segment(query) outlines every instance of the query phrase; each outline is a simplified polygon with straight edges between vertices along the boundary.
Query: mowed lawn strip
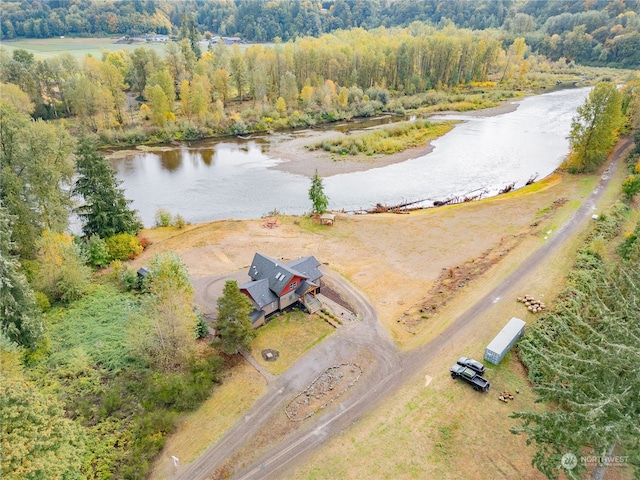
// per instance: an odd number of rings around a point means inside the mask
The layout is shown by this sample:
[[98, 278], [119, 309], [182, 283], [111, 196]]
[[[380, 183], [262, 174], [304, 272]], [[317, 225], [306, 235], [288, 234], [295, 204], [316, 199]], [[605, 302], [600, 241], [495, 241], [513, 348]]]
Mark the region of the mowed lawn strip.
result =
[[[272, 318], [267, 324], [259, 329], [259, 334], [251, 345], [251, 352], [254, 358], [272, 374], [280, 374], [284, 372], [307, 351], [320, 342], [336, 329], [315, 315], [309, 315], [302, 311], [294, 310]], [[279, 358], [274, 361], [265, 361], [262, 357], [261, 352], [266, 349], [271, 349], [279, 352]]]

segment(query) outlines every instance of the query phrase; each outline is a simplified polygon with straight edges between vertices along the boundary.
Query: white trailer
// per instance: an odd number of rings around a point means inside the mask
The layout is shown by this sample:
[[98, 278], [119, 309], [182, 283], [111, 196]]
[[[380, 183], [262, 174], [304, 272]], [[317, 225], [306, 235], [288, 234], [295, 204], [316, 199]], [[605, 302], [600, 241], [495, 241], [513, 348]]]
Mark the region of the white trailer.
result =
[[526, 324], [523, 320], [513, 317], [503, 328], [490, 343], [486, 348], [484, 356], [485, 360], [495, 365], [499, 364], [506, 354], [516, 342], [524, 333]]

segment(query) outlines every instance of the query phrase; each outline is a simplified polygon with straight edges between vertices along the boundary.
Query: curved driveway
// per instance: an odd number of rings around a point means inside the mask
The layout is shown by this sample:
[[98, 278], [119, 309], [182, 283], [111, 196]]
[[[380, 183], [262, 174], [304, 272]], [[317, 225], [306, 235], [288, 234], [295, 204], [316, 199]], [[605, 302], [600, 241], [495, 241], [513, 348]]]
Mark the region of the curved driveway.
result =
[[[515, 283], [522, 280], [538, 265], [556, 251], [590, 219], [596, 203], [610, 180], [609, 171], [614, 171], [622, 154], [631, 144], [631, 139], [625, 139], [619, 146], [612, 162], [602, 176], [598, 185], [575, 213], [546, 244], [530, 255], [511, 275], [454, 321], [437, 337], [424, 346], [400, 356], [387, 331], [378, 321], [377, 313], [361, 292], [337, 274], [325, 268], [323, 272], [349, 299], [362, 321], [338, 329], [336, 333], [311, 350], [268, 387], [267, 391], [250, 411], [214, 445], [208, 449], [194, 462], [180, 469], [176, 478], [188, 480], [205, 479], [248, 442], [257, 431], [296, 394], [327, 368], [337, 363], [348, 362], [358, 363], [365, 353], [374, 359], [352, 391], [338, 406], [322, 416], [318, 415], [315, 421], [265, 452], [260, 459], [243, 471], [236, 474], [233, 478], [246, 480], [280, 478], [301, 459], [304, 454], [317, 448], [331, 437], [352, 424], [380, 402], [383, 398], [400, 387], [404, 378], [410, 378], [440, 353], [461, 330], [472, 327], [474, 320], [487, 311], [492, 305], [512, 292]], [[196, 287], [201, 292], [206, 291], [208, 283], [220, 281], [216, 279], [204, 279]]]

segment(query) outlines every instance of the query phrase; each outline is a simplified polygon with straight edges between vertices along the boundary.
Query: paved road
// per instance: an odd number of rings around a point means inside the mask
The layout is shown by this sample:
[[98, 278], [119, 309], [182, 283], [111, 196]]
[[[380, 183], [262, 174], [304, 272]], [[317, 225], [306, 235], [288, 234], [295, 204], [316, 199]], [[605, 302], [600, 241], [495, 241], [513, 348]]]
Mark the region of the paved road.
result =
[[[527, 277], [534, 267], [544, 262], [589, 221], [600, 197], [610, 179], [609, 172], [615, 172], [621, 154], [631, 145], [631, 139], [625, 139], [619, 146], [611, 164], [602, 176], [598, 185], [567, 223], [563, 225], [547, 243], [528, 257], [519, 268], [493, 290], [455, 320], [437, 337], [424, 346], [401, 356], [397, 351], [387, 331], [378, 321], [377, 313], [361, 292], [329, 269], [323, 269], [323, 273], [337, 288], [350, 297], [353, 307], [361, 315], [361, 321], [351, 326], [343, 327], [309, 352], [268, 387], [268, 391], [246, 415], [219, 442], [208, 449], [194, 462], [180, 469], [176, 478], [187, 480], [205, 479], [248, 442], [257, 431], [295, 395], [328, 367], [343, 362], [361, 363], [357, 360], [365, 351], [374, 359], [346, 399], [330, 412], [316, 417], [316, 421], [265, 452], [261, 458], [243, 471], [235, 473], [234, 479], [277, 479], [301, 462], [305, 454], [315, 450], [330, 438], [348, 427], [402, 385], [404, 380], [413, 376], [441, 353], [464, 329], [472, 328], [474, 321], [501, 299], [511, 295], [515, 284]], [[198, 286], [202, 300], [207, 300], [208, 282], [215, 283], [220, 279], [204, 279]]]

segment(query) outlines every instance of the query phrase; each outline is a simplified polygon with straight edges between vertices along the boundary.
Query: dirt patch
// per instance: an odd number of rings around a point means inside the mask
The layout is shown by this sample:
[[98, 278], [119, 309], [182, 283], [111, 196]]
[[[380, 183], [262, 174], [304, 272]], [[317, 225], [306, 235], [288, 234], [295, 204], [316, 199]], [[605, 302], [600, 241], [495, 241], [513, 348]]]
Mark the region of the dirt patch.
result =
[[519, 245], [526, 236], [537, 233], [541, 223], [553, 215], [555, 211], [566, 203], [567, 198], [561, 198], [554, 201], [550, 207], [543, 209], [540, 215], [523, 233], [501, 237], [498, 244], [486, 250], [476, 257], [467, 260], [462, 264], [447, 268], [443, 267], [437, 279], [426, 295], [402, 314], [396, 321], [409, 333], [415, 333], [463, 289], [467, 287], [504, 258], [510, 252]]
[[323, 284], [321, 292], [326, 297], [334, 302], [338, 304], [347, 310], [352, 311], [354, 310], [352, 306], [336, 291], [325, 281]]

